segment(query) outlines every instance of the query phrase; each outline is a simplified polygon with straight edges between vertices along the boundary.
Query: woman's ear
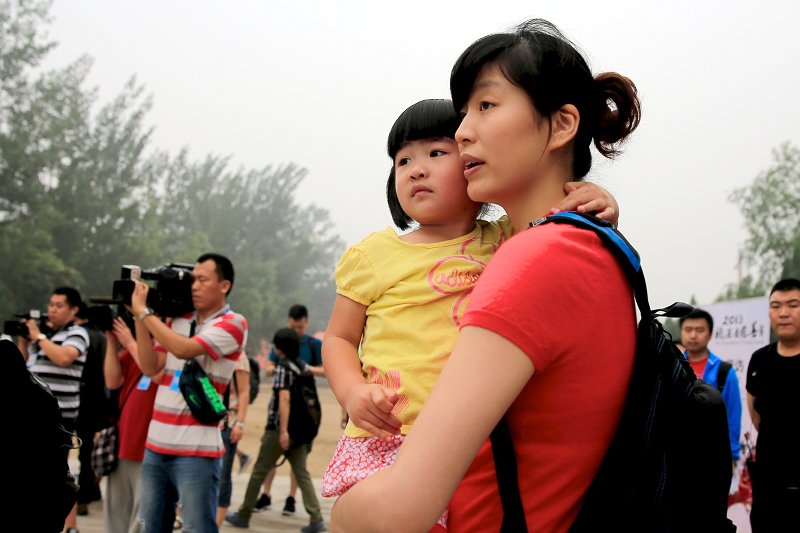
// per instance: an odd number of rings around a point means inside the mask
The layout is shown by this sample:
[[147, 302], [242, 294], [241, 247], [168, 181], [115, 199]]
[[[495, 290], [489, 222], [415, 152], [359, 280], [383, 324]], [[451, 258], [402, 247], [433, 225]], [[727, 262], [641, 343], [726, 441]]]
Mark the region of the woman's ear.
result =
[[580, 121], [580, 115], [576, 107], [571, 104], [566, 104], [551, 114], [551, 133], [549, 147], [554, 150], [560, 149], [570, 143], [576, 136]]

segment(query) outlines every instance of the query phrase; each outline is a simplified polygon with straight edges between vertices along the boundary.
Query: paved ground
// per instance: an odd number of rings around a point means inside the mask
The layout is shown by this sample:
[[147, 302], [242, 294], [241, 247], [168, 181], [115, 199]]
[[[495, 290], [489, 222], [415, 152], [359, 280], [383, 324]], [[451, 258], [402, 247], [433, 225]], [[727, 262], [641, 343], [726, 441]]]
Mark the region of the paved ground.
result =
[[[297, 505], [297, 510], [295, 516], [287, 517], [281, 515], [285, 496], [288, 492], [289, 484], [289, 477], [285, 475], [276, 476], [273, 486], [273, 506], [268, 510], [252, 515], [249, 531], [270, 533], [297, 532], [308, 523], [308, 515], [303, 508], [301, 495]], [[78, 524], [80, 533], [105, 533], [102, 502], [93, 502], [89, 508], [89, 516], [78, 516]], [[233, 478], [234, 486], [233, 497], [231, 510], [235, 510], [243, 497], [249, 477], [249, 473], [234, 474]], [[334, 499], [319, 498], [325, 522], [329, 522], [330, 512]], [[225, 532], [244, 531], [224, 524], [220, 531]], [[321, 487], [321, 479], [316, 479], [315, 484], [319, 491]]]
[[[341, 409], [326, 382], [318, 379], [318, 390], [322, 406], [323, 417], [319, 435], [316, 439], [308, 461], [308, 468], [317, 488], [318, 496], [321, 489], [321, 478], [333, 453], [337, 441], [341, 434], [340, 421]], [[264, 532], [295, 532], [308, 523], [308, 516], [302, 505], [302, 496], [298, 493], [296, 516], [286, 517], [280, 515], [289, 487], [289, 479], [290, 467], [287, 463], [278, 469], [272, 490], [273, 507], [269, 510], [252, 515], [249, 531]], [[260, 441], [266, 421], [267, 406], [271, 395], [270, 383], [262, 381], [260, 392], [254, 403], [249, 406], [246, 431], [239, 448], [253, 455], [253, 459], [246, 471], [242, 475], [238, 473], [239, 461], [234, 461], [233, 492], [231, 510], [236, 510], [243, 499], [252, 467], [258, 452]], [[78, 517], [78, 527], [81, 533], [104, 533], [104, 518], [102, 502], [94, 502], [89, 507], [89, 515]], [[334, 499], [325, 499], [319, 496], [320, 504], [327, 524]], [[225, 525], [220, 530], [229, 532], [242, 530]], [[71, 458], [74, 472], [79, 468], [76, 460]]]

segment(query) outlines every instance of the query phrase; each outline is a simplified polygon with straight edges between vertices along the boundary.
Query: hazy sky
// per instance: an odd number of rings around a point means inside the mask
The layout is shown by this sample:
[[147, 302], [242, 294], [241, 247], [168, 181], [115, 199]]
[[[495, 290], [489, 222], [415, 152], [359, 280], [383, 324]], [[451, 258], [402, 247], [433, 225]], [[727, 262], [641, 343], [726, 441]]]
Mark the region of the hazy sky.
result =
[[630, 77], [638, 87], [643, 104], [643, 119], [624, 154], [612, 163], [596, 163], [589, 178], [610, 190], [621, 204], [621, 228], [641, 253], [654, 307], [696, 295], [700, 304], [708, 302], [737, 277], [737, 253], [745, 238], [742, 216], [727, 199], [733, 189], [748, 184], [771, 163], [771, 150], [786, 140], [800, 145], [798, 90], [800, 83], [799, 3], [795, 1], [673, 1], [669, 2], [527, 1], [368, 1], [121, 1], [55, 0], [50, 36], [59, 42], [47, 65], [63, 65], [85, 53], [96, 59], [89, 82], [99, 88], [102, 102], [108, 102], [134, 73], [155, 99], [148, 123], [155, 127], [153, 145], [174, 153], [186, 146], [195, 159], [211, 153], [231, 156], [232, 165], [250, 168], [292, 162], [309, 169], [298, 198], [328, 208], [337, 230], [348, 244], [391, 224], [383, 193], [390, 162], [384, 148], [388, 131], [397, 115], [410, 104], [424, 98], [449, 97], [449, 69], [462, 50], [477, 38], [535, 16], [550, 20], [582, 48], [594, 71], [615, 70]]

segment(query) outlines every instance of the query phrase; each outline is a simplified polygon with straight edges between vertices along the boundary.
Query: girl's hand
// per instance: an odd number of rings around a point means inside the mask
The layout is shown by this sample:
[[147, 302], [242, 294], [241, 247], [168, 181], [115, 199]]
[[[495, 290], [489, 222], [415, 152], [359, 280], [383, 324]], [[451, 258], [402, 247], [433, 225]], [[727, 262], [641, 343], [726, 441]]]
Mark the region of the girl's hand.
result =
[[619, 218], [619, 207], [614, 197], [607, 191], [598, 185], [587, 182], [568, 182], [563, 186], [567, 196], [551, 209], [550, 213], [553, 214], [564, 211], [576, 211], [584, 213], [590, 213], [617, 226]]
[[400, 434], [402, 423], [392, 412], [400, 397], [396, 391], [389, 387], [380, 384], [370, 383], [354, 385], [349, 394], [345, 407], [348, 414], [355, 425], [377, 437], [382, 438]]
[[279, 443], [282, 450], [285, 451], [289, 450], [290, 446], [290, 437], [288, 431], [279, 431]]

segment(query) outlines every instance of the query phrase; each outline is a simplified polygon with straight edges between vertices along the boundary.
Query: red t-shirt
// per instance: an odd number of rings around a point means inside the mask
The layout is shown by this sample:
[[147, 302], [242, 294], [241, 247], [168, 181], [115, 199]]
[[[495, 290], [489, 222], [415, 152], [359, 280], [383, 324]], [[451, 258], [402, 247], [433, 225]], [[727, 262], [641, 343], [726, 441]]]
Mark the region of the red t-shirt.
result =
[[[535, 373], [509, 409], [509, 423], [517, 455], [520, 488], [529, 531], [566, 532], [578, 513], [580, 502], [600, 464], [612, 438], [621, 413], [635, 353], [636, 320], [632, 290], [618, 262], [594, 233], [567, 225], [549, 224], [521, 232], [501, 247], [478, 282], [461, 326], [478, 326], [501, 335], [523, 350], [534, 363]], [[448, 530], [452, 533], [500, 530], [502, 513], [489, 440], [485, 442], [466, 474], [449, 505]]]
[[697, 377], [702, 379], [706, 367], [708, 362], [708, 357], [698, 361], [693, 361], [689, 360], [689, 363], [694, 372]]
[[120, 355], [120, 362], [124, 379], [120, 394], [120, 401], [121, 411], [118, 423], [119, 433], [119, 458], [139, 462], [143, 460], [144, 450], [148, 429], [152, 415], [154, 401], [158, 385], [142, 374], [129, 352], [125, 350]]

